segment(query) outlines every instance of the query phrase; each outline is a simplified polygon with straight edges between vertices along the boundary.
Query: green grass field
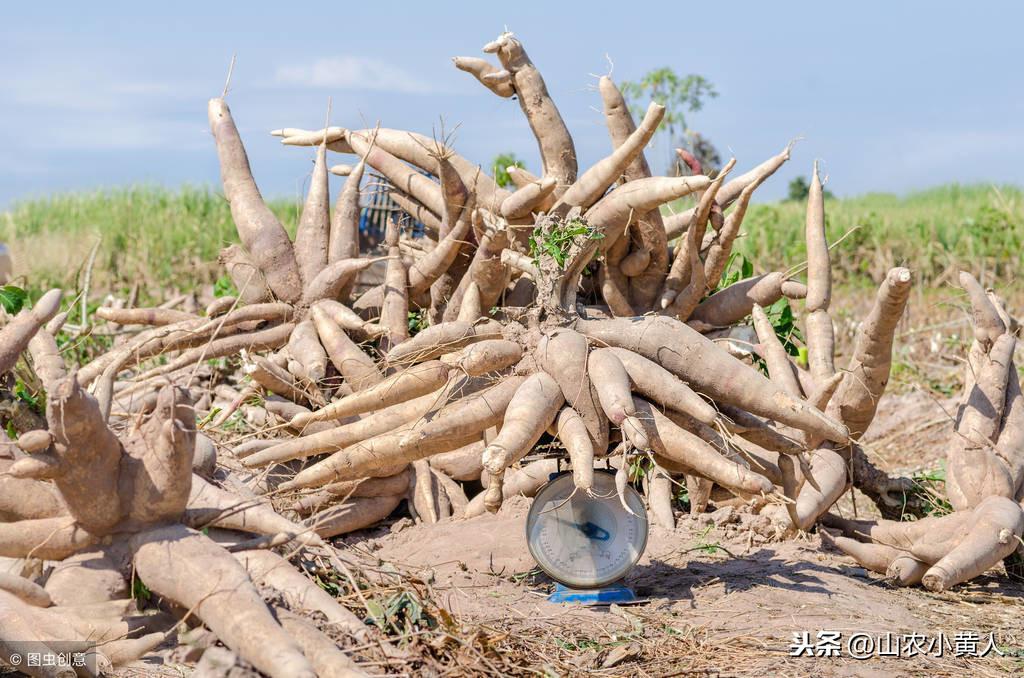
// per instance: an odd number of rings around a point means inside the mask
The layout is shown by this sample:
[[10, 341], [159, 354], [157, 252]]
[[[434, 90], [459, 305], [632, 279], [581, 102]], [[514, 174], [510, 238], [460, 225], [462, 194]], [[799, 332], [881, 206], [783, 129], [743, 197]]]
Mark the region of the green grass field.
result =
[[[226, 201], [212, 189], [188, 187], [176, 191], [144, 186], [65, 195], [17, 203], [0, 220], [0, 239], [10, 247], [21, 284], [33, 290], [59, 284], [72, 290], [93, 245], [100, 242], [93, 280], [94, 290], [123, 290], [138, 280], [149, 294], [157, 296], [169, 289], [213, 282], [223, 274], [216, 262], [217, 252], [227, 243], [237, 240]], [[1024, 257], [1024, 192], [1014, 187], [948, 185], [900, 197], [883, 193], [828, 201], [826, 208], [830, 243], [846, 236], [834, 249], [833, 262], [838, 281], [849, 284], [874, 284], [891, 265], [909, 265], [923, 282], [934, 285], [955, 279], [950, 276], [961, 266], [974, 271], [987, 283], [1012, 284]], [[754, 205], [748, 213], [737, 249], [751, 260], [758, 271], [783, 270], [800, 264], [804, 258], [803, 230], [804, 204], [793, 202]], [[294, 229], [299, 206], [290, 201], [276, 201], [271, 205], [289, 229]]]
[[[22, 277], [22, 283], [32, 289], [60, 286], [72, 289], [96, 241], [100, 242], [93, 278], [95, 289], [124, 289], [139, 281], [149, 292], [212, 282], [223, 274], [216, 260], [218, 252], [227, 244], [238, 240], [226, 200], [212, 189], [187, 187], [174, 191], [153, 187], [141, 186], [86, 193], [73, 193], [17, 203], [0, 219], [0, 241], [7, 243], [15, 262], [15, 274]], [[275, 201], [271, 206], [293, 234], [300, 206], [284, 201]]]
[[[826, 212], [829, 243], [841, 241], [833, 250], [832, 263], [838, 279], [845, 283], [879, 282], [890, 267], [897, 265], [909, 266], [922, 282], [935, 285], [956, 280], [955, 273], [961, 268], [969, 270], [987, 283], [1013, 284], [1024, 258], [1022, 247], [1024, 240], [1024, 193], [1017, 187], [951, 184], [899, 197], [891, 194], [873, 194], [852, 198], [826, 201]], [[754, 262], [759, 270], [784, 269], [801, 263], [805, 257], [803, 230], [805, 207], [801, 202], [753, 205], [744, 221], [746, 236], [739, 241], [737, 249]]]

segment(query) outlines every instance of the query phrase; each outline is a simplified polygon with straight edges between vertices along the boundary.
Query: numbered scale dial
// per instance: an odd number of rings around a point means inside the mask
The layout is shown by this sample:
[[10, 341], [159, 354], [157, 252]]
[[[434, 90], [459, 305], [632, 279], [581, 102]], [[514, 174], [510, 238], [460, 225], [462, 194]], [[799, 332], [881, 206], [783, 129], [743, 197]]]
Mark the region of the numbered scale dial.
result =
[[629, 513], [620, 502], [612, 473], [596, 470], [594, 474], [593, 497], [575, 489], [571, 473], [562, 473], [550, 481], [538, 491], [528, 513], [526, 526], [528, 547], [541, 569], [556, 581], [574, 588], [600, 588], [621, 579], [639, 560], [645, 548], [648, 535], [648, 522], [642, 498], [631, 486], [626, 488], [625, 499], [633, 514]]

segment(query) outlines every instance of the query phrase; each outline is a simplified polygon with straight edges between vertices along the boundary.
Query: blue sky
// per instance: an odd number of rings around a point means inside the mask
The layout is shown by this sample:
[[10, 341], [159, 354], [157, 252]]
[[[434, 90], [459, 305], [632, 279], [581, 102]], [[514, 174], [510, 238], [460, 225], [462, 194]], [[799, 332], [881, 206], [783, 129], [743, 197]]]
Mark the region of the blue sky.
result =
[[311, 166], [312, 150], [281, 147], [267, 132], [282, 126], [321, 127], [329, 97], [333, 98], [332, 124], [357, 128], [375, 123], [429, 133], [442, 117], [449, 128], [459, 123], [455, 146], [465, 155], [486, 165], [500, 151], [515, 151], [532, 170], [539, 167], [535, 143], [515, 101], [498, 98], [450, 64], [452, 55], [481, 55], [480, 48], [507, 27], [518, 35], [541, 71], [572, 132], [584, 166], [610, 150], [595, 84], [613, 61], [615, 80], [635, 78], [662, 65], [707, 76], [721, 94], [689, 121], [744, 169], [779, 151], [791, 137], [803, 137], [789, 166], [759, 191], [761, 199], [780, 198], [790, 177], [808, 173], [813, 159], [821, 158], [833, 191], [843, 196], [873, 191], [903, 192], [947, 181], [1024, 183], [1024, 3], [907, 2], [805, 3], [589, 2], [571, 3], [402, 3], [377, 0], [373, 2], [233, 3], [10, 3], [0, 24], [0, 208], [22, 197], [130, 183], [216, 184], [219, 172], [206, 120], [206, 100], [220, 93], [231, 54], [239, 56], [229, 100], [265, 195], [299, 197]]

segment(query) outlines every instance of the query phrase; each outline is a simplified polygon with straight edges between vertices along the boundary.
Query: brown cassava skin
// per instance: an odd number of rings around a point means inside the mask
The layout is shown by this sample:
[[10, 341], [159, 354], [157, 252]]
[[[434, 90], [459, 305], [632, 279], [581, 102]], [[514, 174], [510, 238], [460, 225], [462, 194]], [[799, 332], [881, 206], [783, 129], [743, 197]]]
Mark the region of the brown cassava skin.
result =
[[314, 306], [311, 310], [311, 316], [321, 342], [332, 364], [344, 378], [346, 383], [355, 391], [360, 391], [381, 382], [385, 378], [372, 359], [358, 347], [338, 325], [330, 314], [320, 306]]
[[998, 311], [974, 276], [963, 270], [959, 275], [960, 286], [968, 293], [972, 309], [972, 326], [974, 330], [975, 340], [987, 351], [994, 341], [1006, 331], [1006, 326], [1000, 317]]
[[467, 215], [458, 219], [450, 230], [444, 235], [435, 248], [411, 266], [408, 272], [408, 282], [410, 294], [415, 296], [424, 292], [451, 267], [459, 255], [462, 246], [466, 241], [470, 230], [471, 220]]
[[620, 261], [619, 267], [621, 272], [626, 276], [630, 278], [641, 275], [648, 266], [651, 258], [651, 253], [646, 250], [633, 250]]
[[326, 299], [318, 302], [314, 305], [328, 315], [339, 327], [347, 332], [355, 333], [355, 337], [360, 339], [367, 338], [373, 339], [382, 335], [384, 331], [379, 325], [362, 319], [357, 313], [347, 306], [333, 300]]
[[452, 451], [431, 456], [429, 460], [431, 466], [454, 480], [463, 482], [479, 480], [483, 468], [482, 459], [482, 454], [485, 444], [482, 439]]
[[765, 308], [782, 298], [783, 275], [779, 271], [739, 281], [713, 294], [698, 304], [688, 319], [690, 325], [702, 331], [718, 328], [728, 327], [738, 322], [750, 314], [755, 303]]
[[[499, 187], [489, 175], [481, 171], [479, 166], [456, 153], [450, 148], [439, 144], [432, 138], [402, 129], [376, 128], [371, 129], [346, 131], [339, 128], [331, 128], [334, 133], [328, 133], [328, 148], [339, 153], [354, 153], [364, 155], [370, 139], [374, 139], [374, 145], [396, 157], [431, 173], [435, 173], [437, 149], [446, 156], [470, 191], [476, 193], [479, 203], [486, 206], [498, 206], [509, 195], [508, 191]], [[315, 146], [321, 143], [325, 131], [313, 131], [286, 129], [272, 132], [275, 136], [284, 136], [282, 143], [286, 145]], [[434, 213], [442, 214], [440, 209]]]
[[[600, 249], [608, 249], [623, 233], [633, 215], [647, 213], [663, 204], [697, 191], [705, 190], [710, 184], [711, 180], [704, 176], [671, 178], [665, 177], [654, 177], [638, 179], [617, 187], [605, 196], [586, 212], [585, 216], [588, 223], [605, 234], [605, 239], [599, 241]], [[598, 243], [594, 243], [595, 251]]]
[[[506, 472], [501, 492], [503, 499], [518, 495], [533, 497], [541, 487], [548, 482], [550, 475], [558, 470], [558, 459], [542, 459], [525, 465], [520, 469]], [[481, 515], [487, 511], [485, 503], [487, 491], [480, 493], [470, 501], [465, 510], [465, 518], [471, 518]]]
[[[39, 632], [34, 621], [26, 612], [26, 604], [13, 595], [4, 591], [0, 591], [0, 662], [6, 667], [22, 664], [23, 643], [32, 643], [34, 652], [47, 652], [54, 657], [59, 657], [57, 650], [49, 647], [45, 635]], [[45, 678], [74, 678], [77, 672], [65, 662], [62, 666], [46, 667], [26, 667], [27, 674], [34, 677]]]
[[818, 487], [816, 488], [809, 482], [805, 482], [798, 494], [795, 508], [794, 527], [800, 530], [808, 530], [824, 512], [836, 502], [848, 486], [848, 476], [846, 462], [842, 455], [826, 447], [822, 447], [810, 452], [810, 467], [813, 478]]
[[47, 420], [54, 438], [53, 451], [61, 462], [62, 470], [55, 482], [70, 513], [84, 530], [96, 535], [108, 534], [122, 517], [118, 485], [122, 446], [116, 435], [108, 429], [95, 398], [86, 393], [73, 374], [57, 383], [48, 395], [47, 408]]
[[753, 193], [769, 175], [767, 173], [760, 176], [743, 189], [735, 206], [726, 217], [723, 225], [716, 235], [704, 258], [704, 276], [709, 292], [720, 280], [723, 272], [728, 263], [734, 241], [738, 235], [748, 206]]
[[300, 525], [276, 513], [270, 504], [257, 499], [246, 499], [237, 494], [222, 489], [193, 474], [191, 484], [191, 490], [184, 519], [189, 526], [198, 529], [214, 527], [266, 535], [276, 535], [282, 533], [296, 534], [300, 543], [319, 545], [323, 542], [315, 535], [310, 534]]
[[650, 509], [656, 524], [666, 529], [675, 529], [675, 518], [672, 506], [673, 502], [673, 485], [670, 477], [665, 470], [656, 467], [650, 477], [648, 493], [648, 500]]
[[[519, 376], [505, 376], [498, 383], [484, 390], [448, 404], [433, 416], [418, 422], [403, 435], [400, 445], [401, 449], [414, 451], [419, 456], [427, 456], [440, 452], [450, 451], [476, 440], [484, 431], [500, 422], [506, 408], [516, 392], [525, 383], [526, 378]], [[466, 441], [455, 446], [448, 438]]]
[[1003, 417], [1010, 371], [1014, 371], [1013, 356], [1016, 340], [1012, 334], [1003, 334], [996, 339], [978, 367], [975, 382], [966, 400], [957, 427], [958, 435], [947, 455], [947, 476], [946, 491], [948, 499], [956, 510], [969, 509], [979, 505], [986, 497], [999, 496], [1011, 498], [1015, 497], [1016, 483], [1007, 464], [992, 449]]
[[[0, 520], [5, 521], [14, 521], [49, 518], [67, 515], [67, 510], [55, 486], [40, 480], [0, 475]], [[0, 459], [0, 473], [10, 473], [11, 463]]]
[[130, 556], [127, 543], [120, 539], [110, 545], [78, 553], [57, 563], [47, 579], [44, 587], [56, 606], [80, 606], [130, 598], [131, 594], [125, 574], [130, 568]]
[[306, 678], [316, 678], [314, 670], [297, 645], [276, 622], [243, 568], [231, 555], [204, 535], [179, 525], [172, 525], [137, 534], [133, 537], [134, 563], [139, 577], [153, 592], [195, 612], [223, 643], [241, 654], [259, 670], [271, 676]]
[[957, 432], [977, 445], [987, 445], [995, 441], [1002, 418], [1010, 369], [1013, 369], [1013, 356], [1016, 346], [1016, 338], [1010, 334], [999, 335], [976, 365], [972, 365], [975, 378], [973, 385], [967, 395], [957, 423]]
[[441, 520], [451, 517], [451, 504], [435, 473], [430, 467], [429, 462], [425, 459], [420, 459], [412, 462], [412, 479], [409, 486], [407, 498], [410, 512], [417, 522], [436, 523]]
[[[792, 142], [783, 151], [743, 174], [730, 180], [721, 189], [716, 199], [723, 209], [729, 206], [738, 199], [744, 189], [760, 177], [768, 178], [791, 157]], [[668, 240], [675, 239], [688, 229], [697, 208], [693, 208], [664, 218], [665, 229]]]
[[500, 211], [502, 216], [510, 220], [521, 219], [529, 216], [536, 211], [541, 211], [540, 207], [554, 191], [557, 186], [557, 181], [552, 177], [545, 177], [534, 183], [530, 183], [514, 192], [501, 204]]
[[[980, 575], [1016, 549], [1024, 529], [1024, 510], [1012, 500], [1004, 497], [989, 497], [973, 509], [955, 512], [941, 517], [928, 517], [910, 522], [882, 521], [848, 521], [829, 515], [826, 522], [831, 526], [839, 527], [848, 536], [894, 547], [899, 550], [900, 557], [908, 556], [931, 567], [920, 577], [924, 586], [933, 591], [941, 591]], [[911, 580], [919, 575], [920, 566], [910, 567], [912, 563], [906, 563], [905, 577]]]
[[[697, 238], [699, 231], [696, 227], [691, 229], [687, 236], [683, 249], [676, 260], [688, 262], [684, 269], [688, 274], [686, 285], [672, 300], [670, 305], [664, 311], [682, 320], [688, 319], [700, 302], [705, 293], [707, 285], [704, 275], [704, 267], [701, 262], [699, 254], [699, 242]], [[666, 290], [661, 302], [664, 303], [670, 294], [669, 284], [673, 279], [674, 265], [666, 281]]]
[[223, 99], [211, 99], [208, 108], [209, 122], [215, 139], [220, 160], [222, 183], [225, 195], [231, 207], [233, 221], [245, 248], [256, 267], [263, 273], [271, 290], [278, 299], [290, 303], [296, 303], [301, 297], [302, 286], [292, 245], [284, 228], [265, 203], [253, 179], [244, 147], [227, 105]]
[[22, 312], [0, 329], [0, 372], [6, 372], [13, 368], [19, 357], [38, 330], [56, 315], [59, 310], [62, 293], [58, 290], [50, 290], [30, 309]]
[[[699, 254], [713, 208], [716, 204], [715, 197], [735, 163], [734, 157], [723, 168], [705, 190], [701, 191], [693, 220], [685, 238], [675, 247], [676, 255], [666, 279], [660, 302], [660, 308], [678, 307], [693, 304], [704, 294], [703, 267], [700, 263]], [[671, 312], [686, 319], [693, 308], [681, 309], [673, 308]], [[682, 299], [675, 298], [689, 288], [689, 293]], [[697, 282], [699, 293], [691, 289]]]
[[718, 419], [717, 410], [676, 376], [659, 365], [638, 354], [619, 348], [610, 348], [609, 350], [618, 358], [628, 375], [634, 391], [648, 399], [665, 407], [683, 412], [708, 425], [714, 425]]
[[399, 346], [389, 351], [386, 357], [386, 363], [390, 365], [411, 364], [433, 359], [444, 354], [456, 351], [470, 344], [487, 339], [501, 339], [503, 326], [497, 321], [485, 320], [480, 322], [452, 321], [430, 326]]
[[[17, 447], [27, 454], [41, 452], [49, 448], [53, 440], [52, 435], [46, 430], [35, 430], [23, 433], [17, 437]], [[51, 378], [41, 375], [44, 384], [53, 383], [67, 375], [62, 361]], [[39, 373], [41, 366], [44, 373], [48, 371], [45, 365], [41, 365], [41, 354], [33, 350], [32, 354], [34, 363]], [[55, 349], [56, 345], [52, 335], [41, 332], [37, 337], [45, 336], [47, 342]], [[60, 357], [58, 353], [52, 353], [56, 355]], [[30, 342], [30, 349], [33, 343]]]
[[453, 63], [458, 69], [471, 74], [482, 84], [496, 94], [504, 98], [509, 98], [515, 94], [510, 73], [496, 67], [486, 60], [475, 57], [453, 57]]
[[226, 313], [239, 303], [238, 297], [232, 296], [224, 296], [216, 298], [205, 307], [205, 315], [210, 318], [218, 317]]
[[411, 473], [408, 468], [394, 475], [382, 478], [369, 478], [360, 480], [335, 483], [325, 486], [324, 490], [333, 496], [350, 497], [374, 497], [402, 495], [407, 491], [411, 478]]
[[846, 428], [802, 402], [787, 395], [759, 373], [750, 369], [711, 341], [685, 324], [672, 318], [652, 317], [592, 321], [577, 320], [574, 327], [594, 343], [628, 349], [659, 364], [682, 379], [695, 390], [719, 401], [731, 403], [760, 416], [764, 416], [801, 430], [810, 431], [836, 442], [845, 442], [848, 438]]
[[127, 308], [99, 307], [94, 314], [101, 319], [120, 324], [140, 324], [150, 326], [162, 326], [185, 320], [193, 320], [199, 317], [194, 314], [174, 309], [152, 308]]
[[614, 316], [625, 317], [633, 317], [636, 312], [629, 298], [629, 281], [621, 268], [621, 263], [627, 254], [630, 243], [628, 238], [619, 238], [605, 253], [604, 261], [599, 270], [599, 279], [601, 287], [601, 295]]
[[299, 415], [292, 420], [291, 426], [301, 428], [310, 423], [327, 419], [337, 419], [400, 403], [437, 390], [447, 381], [450, 368], [439, 361], [432, 361], [412, 366], [379, 382], [375, 385], [347, 396], [307, 415]]
[[588, 375], [587, 364], [589, 347], [585, 337], [571, 329], [558, 329], [542, 336], [533, 354], [542, 368], [556, 380], [566, 401], [580, 416], [585, 424], [594, 450], [604, 451], [608, 445], [608, 420], [601, 408], [594, 385]]
[[398, 249], [398, 224], [394, 220], [388, 223], [386, 241], [388, 258], [387, 267], [384, 272], [384, 301], [381, 307], [381, 325], [388, 331], [381, 339], [381, 349], [386, 351], [409, 339], [409, 277], [405, 266], [401, 261], [401, 254]]
[[14, 558], [34, 557], [49, 560], [61, 560], [96, 543], [98, 538], [81, 528], [72, 517], [67, 515], [57, 517], [21, 520], [13, 523], [0, 523], [0, 556]]
[[[418, 278], [420, 271], [416, 269], [410, 270], [410, 281], [411, 293], [416, 303], [421, 304], [420, 297], [424, 295], [429, 287], [430, 308], [428, 316], [432, 325], [438, 323], [450, 297], [457, 288], [472, 261], [476, 244], [476, 234], [471, 231], [474, 217], [474, 205], [477, 195], [469, 192], [466, 181], [455, 166], [460, 161], [451, 150], [443, 147], [435, 141], [432, 157], [437, 167], [431, 171], [439, 177], [444, 210], [438, 225], [437, 236], [439, 243], [422, 264], [425, 277]], [[479, 170], [474, 177], [472, 185], [479, 184]]]
[[328, 253], [330, 229], [330, 199], [326, 158], [326, 144], [322, 143], [317, 149], [309, 190], [298, 224], [293, 246], [294, 254], [304, 291], [328, 263]]
[[443, 496], [442, 500], [447, 502], [450, 507], [450, 518], [457, 519], [464, 517], [466, 508], [469, 502], [468, 498], [461, 484], [456, 482], [444, 473], [436, 469], [431, 466], [431, 473], [439, 485]]
[[519, 40], [510, 33], [505, 33], [484, 48], [484, 52], [495, 53], [504, 68], [511, 75], [511, 82], [521, 108], [537, 140], [542, 161], [544, 175], [554, 177], [558, 183], [555, 193], [558, 197], [576, 180], [577, 174], [576, 151], [570, 134], [558, 110], [550, 96], [543, 78], [528, 56]]
[[14, 574], [0, 573], [0, 589], [12, 594], [29, 605], [44, 608], [49, 607], [54, 604], [49, 593], [42, 587], [31, 580]]
[[773, 492], [773, 486], [769, 480], [739, 464], [724, 457], [713, 447], [702, 439], [676, 424], [649, 403], [639, 398], [633, 398], [634, 407], [648, 437], [652, 448], [656, 454], [684, 466], [688, 469], [725, 487], [752, 494]]
[[[436, 214], [444, 215], [444, 206], [441, 191], [438, 185], [433, 181], [407, 165], [394, 155], [385, 150], [373, 140], [375, 136], [374, 132], [367, 133], [350, 131], [347, 138], [354, 151], [362, 157], [367, 164], [384, 176], [398, 189], [414, 198]], [[435, 163], [431, 162], [429, 169], [433, 170]]]
[[253, 304], [271, 301], [272, 294], [268, 284], [263, 274], [242, 246], [236, 244], [232, 244], [221, 250], [218, 259], [218, 263], [225, 268], [234, 286], [239, 292], [239, 298], [243, 304]]
[[314, 668], [319, 678], [366, 678], [369, 674], [357, 668], [349, 657], [338, 648], [337, 644], [323, 633], [311, 622], [305, 618], [283, 609], [276, 609], [275, 614], [280, 624], [295, 641]]
[[[154, 412], [137, 430], [124, 439], [124, 455], [120, 460], [120, 474], [119, 491], [121, 510], [127, 517], [121, 528], [179, 520], [187, 504], [191, 488], [192, 464], [196, 439], [194, 406], [187, 390], [168, 386], [160, 391]], [[63, 496], [67, 497], [68, 493], [64, 486], [58, 483]], [[81, 442], [72, 453], [81, 454]]]
[[[650, 308], [659, 294], [668, 268], [667, 239], [660, 209], [656, 208], [638, 216], [630, 229], [631, 248], [633, 253], [647, 253], [647, 263], [643, 270], [629, 276], [629, 303], [636, 308]], [[633, 118], [620, 91], [609, 77], [603, 76], [599, 81], [599, 89], [602, 99], [606, 124], [614, 147], [621, 145], [636, 130]], [[652, 176], [650, 168], [642, 151], [624, 170], [622, 180], [631, 181]], [[634, 255], [628, 254], [626, 259]]]
[[800, 386], [796, 372], [796, 367], [791, 361], [788, 354], [782, 345], [767, 315], [759, 304], [755, 304], [752, 308], [751, 314], [760, 345], [760, 354], [765, 361], [768, 369], [770, 379], [789, 395], [797, 397], [802, 395]]
[[1024, 399], [1016, 370], [1010, 370], [1006, 392], [1005, 406], [1000, 434], [996, 444], [995, 453], [1007, 465], [1014, 490], [1014, 498], [1018, 501], [1024, 501]]
[[248, 467], [257, 467], [297, 459], [301, 459], [327, 452], [336, 452], [360, 441], [395, 429], [427, 413], [430, 409], [443, 401], [442, 389], [376, 411], [371, 415], [350, 423], [296, 438], [282, 441], [269, 441], [271, 444], [244, 457], [241, 462]]
[[440, 217], [432, 212], [423, 205], [411, 197], [396, 190], [390, 190], [389, 195], [401, 209], [410, 215], [416, 221], [423, 223], [425, 231], [428, 236], [436, 237], [442, 228], [442, 222]]
[[307, 521], [319, 536], [328, 538], [372, 526], [385, 518], [396, 509], [403, 499], [403, 494], [388, 496], [366, 497], [353, 497], [330, 507], [311, 517]]
[[589, 492], [593, 485], [593, 463], [595, 455], [595, 450], [584, 421], [577, 411], [570, 407], [564, 407], [558, 414], [555, 424], [556, 435], [567, 451], [572, 468], [574, 484], [576, 488]]
[[328, 482], [394, 475], [413, 460], [457, 449], [478, 439], [484, 430], [500, 422], [510, 400], [524, 380], [524, 377], [506, 377], [496, 385], [457, 401], [443, 408], [431, 419], [395, 429], [352, 445], [299, 472], [294, 479], [279, 486], [283, 490], [319, 486]]
[[890, 372], [893, 339], [898, 323], [901, 318], [911, 290], [911, 272], [904, 268], [895, 268], [889, 271], [878, 292], [873, 308], [859, 329], [853, 355], [847, 371], [831, 400], [827, 412], [848, 426], [852, 437], [859, 438], [867, 429], [875, 414], [878, 403], [886, 388]]
[[834, 330], [828, 313], [831, 297], [831, 271], [825, 225], [823, 190], [815, 162], [807, 200], [806, 223], [808, 294], [806, 300], [807, 315], [805, 319], [809, 367], [812, 376], [819, 381], [823, 381], [835, 373], [834, 360]]
[[591, 352], [587, 361], [587, 371], [595, 387], [602, 410], [612, 424], [620, 427], [626, 418], [635, 415], [633, 403], [630, 378], [622, 363], [611, 350], [599, 348]]
[[851, 538], [842, 536], [833, 537], [823, 530], [819, 532], [822, 542], [832, 546], [855, 558], [864, 568], [877, 573], [886, 574], [894, 560], [902, 556], [903, 552], [896, 548], [882, 544], [864, 543]]
[[458, 221], [472, 209], [472, 198], [463, 180], [449, 159], [453, 155], [451, 151], [443, 148], [435, 142], [435, 148], [431, 155], [435, 165], [434, 173], [439, 179], [443, 205], [442, 222], [438, 235], [441, 238], [445, 237], [455, 226]]
[[928, 564], [906, 555], [901, 555], [891, 561], [885, 573], [887, 577], [896, 583], [903, 586], [912, 586], [920, 583], [929, 568]]
[[525, 456], [555, 419], [565, 400], [557, 381], [545, 372], [537, 372], [529, 377], [518, 386], [506, 409], [501, 429], [496, 437], [489, 442], [483, 453], [483, 465], [490, 475], [485, 502], [488, 511], [496, 512], [501, 504], [502, 483], [505, 469]]
[[327, 355], [319, 339], [317, 329], [312, 320], [307, 319], [298, 323], [289, 338], [288, 343], [289, 353], [297, 359], [304, 369], [305, 377], [314, 384], [322, 380], [326, 376]]
[[254, 332], [236, 334], [206, 342], [200, 345], [180, 353], [178, 357], [165, 364], [150, 370], [139, 377], [138, 382], [144, 380], [170, 373], [204, 359], [212, 359], [234, 355], [244, 350], [255, 352], [277, 349], [286, 344], [294, 328], [294, 323], [285, 323]]
[[982, 501], [974, 511], [967, 532], [957, 546], [931, 567], [923, 577], [922, 583], [928, 590], [940, 592], [958, 583], [977, 577], [997, 562], [1008, 556], [1018, 548], [1024, 528], [1024, 510], [1012, 500], [1004, 497], [993, 496]]
[[250, 358], [243, 368], [244, 372], [256, 383], [268, 391], [279, 395], [298, 403], [312, 403], [317, 404], [317, 399], [322, 404], [322, 396], [307, 392], [298, 381], [286, 370], [277, 366], [265, 357], [256, 355]]
[[346, 179], [342, 189], [339, 193], [331, 219], [328, 249], [328, 263], [332, 264], [347, 259], [357, 258], [359, 254], [359, 218], [361, 210], [360, 203], [360, 186], [365, 168], [365, 162], [360, 159]]
[[628, 166], [636, 160], [657, 130], [665, 113], [665, 107], [651, 101], [640, 125], [629, 134], [622, 142], [615, 145], [613, 153], [594, 164], [575, 181], [562, 195], [551, 211], [563, 216], [571, 207], [578, 206], [586, 209], [593, 205], [624, 172]]
[[462, 299], [469, 285], [475, 283], [479, 289], [481, 306], [488, 309], [495, 305], [506, 287], [510, 273], [502, 261], [502, 251], [509, 243], [507, 231], [495, 231], [477, 235], [478, 245], [466, 272], [445, 304], [442, 318], [445, 323], [455, 320], [459, 314]]
[[443, 363], [460, 370], [470, 376], [477, 376], [502, 370], [515, 364], [522, 358], [523, 352], [522, 348], [518, 343], [503, 339], [491, 339], [472, 344], [455, 353], [443, 355], [440, 359]]
[[361, 259], [353, 258], [336, 261], [322, 268], [317, 276], [308, 283], [302, 297], [301, 305], [309, 305], [324, 299], [336, 299], [342, 296], [342, 291], [351, 285], [357, 275], [371, 266], [379, 260], [366, 258]]

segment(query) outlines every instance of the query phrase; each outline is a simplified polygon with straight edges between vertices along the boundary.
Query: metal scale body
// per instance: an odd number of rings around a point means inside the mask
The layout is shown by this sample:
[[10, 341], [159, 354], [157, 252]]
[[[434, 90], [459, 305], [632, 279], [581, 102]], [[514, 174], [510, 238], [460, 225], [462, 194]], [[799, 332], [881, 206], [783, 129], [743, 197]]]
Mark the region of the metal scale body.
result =
[[526, 533], [528, 548], [541, 569], [557, 583], [555, 591], [548, 597], [551, 602], [597, 605], [635, 602], [635, 594], [627, 587], [618, 583], [642, 556], [648, 538], [648, 522], [643, 500], [632, 487], [626, 486], [625, 498], [632, 514], [621, 504], [616, 490], [613, 471], [594, 469], [593, 497], [575, 490], [571, 472], [565, 471], [552, 474], [548, 482], [536, 494], [526, 519]]

